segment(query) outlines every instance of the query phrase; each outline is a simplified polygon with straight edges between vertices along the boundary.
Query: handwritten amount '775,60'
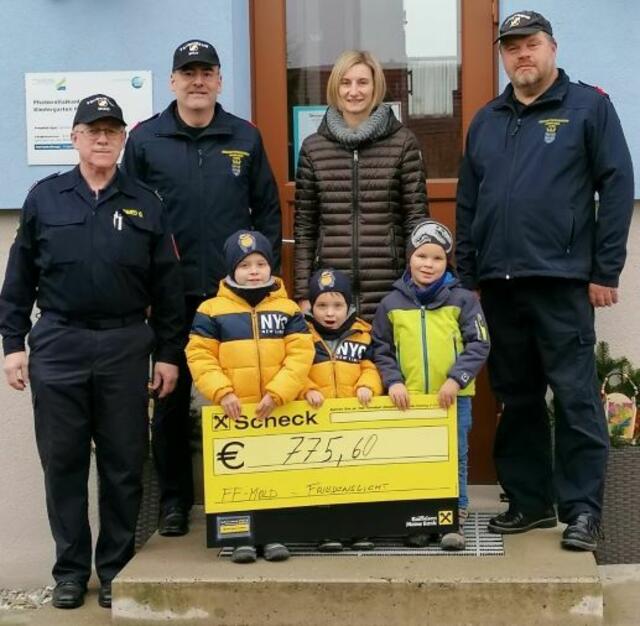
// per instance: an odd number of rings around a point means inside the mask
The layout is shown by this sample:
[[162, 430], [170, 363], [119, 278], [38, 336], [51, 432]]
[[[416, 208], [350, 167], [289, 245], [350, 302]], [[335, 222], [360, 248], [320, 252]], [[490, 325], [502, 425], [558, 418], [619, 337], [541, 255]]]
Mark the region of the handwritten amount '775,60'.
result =
[[328, 437], [306, 436], [293, 436], [290, 439], [293, 445], [286, 455], [282, 465], [290, 465], [320, 463], [333, 463], [338, 467], [342, 461], [364, 460], [371, 454], [378, 440], [378, 436], [374, 433], [366, 437], [361, 435], [354, 444], [345, 440], [343, 435]]

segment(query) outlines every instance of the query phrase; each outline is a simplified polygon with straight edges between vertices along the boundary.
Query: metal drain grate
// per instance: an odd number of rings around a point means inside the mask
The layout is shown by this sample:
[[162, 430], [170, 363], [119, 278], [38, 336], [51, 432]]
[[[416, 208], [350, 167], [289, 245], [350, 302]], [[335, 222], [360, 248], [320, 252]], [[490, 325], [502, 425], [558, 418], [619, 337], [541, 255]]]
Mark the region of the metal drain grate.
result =
[[[334, 553], [319, 552], [313, 543], [287, 543], [292, 555], [298, 557], [312, 556], [317, 557], [331, 557], [398, 556], [498, 556], [504, 555], [503, 535], [488, 533], [487, 524], [489, 520], [496, 513], [479, 513], [471, 512], [464, 526], [464, 533], [467, 545], [463, 551], [441, 551], [438, 542], [423, 548], [410, 548], [403, 545], [402, 538], [382, 538], [376, 539], [376, 549], [369, 551], [354, 551], [346, 548], [342, 552]], [[233, 547], [223, 547], [218, 556], [225, 558], [230, 557]]]

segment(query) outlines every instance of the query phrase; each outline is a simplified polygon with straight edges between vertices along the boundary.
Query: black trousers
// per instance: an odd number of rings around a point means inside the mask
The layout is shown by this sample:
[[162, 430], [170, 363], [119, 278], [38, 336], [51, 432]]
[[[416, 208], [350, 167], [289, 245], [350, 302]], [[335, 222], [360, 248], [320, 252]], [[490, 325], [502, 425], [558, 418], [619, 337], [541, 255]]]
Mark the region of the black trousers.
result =
[[[182, 353], [179, 364], [179, 377], [174, 391], [163, 399], [155, 402], [152, 430], [152, 451], [160, 489], [160, 505], [161, 511], [174, 506], [179, 506], [187, 510], [191, 508], [194, 499], [191, 444], [190, 440], [192, 424], [190, 413], [192, 378], [186, 360], [186, 355]], [[185, 326], [183, 330], [183, 338], [187, 341], [196, 309], [205, 298], [187, 297], [185, 301]]]
[[[489, 375], [494, 392], [503, 405], [503, 412], [496, 433], [494, 457], [499, 480], [512, 505], [527, 513], [538, 513], [557, 502], [560, 521], [571, 522], [579, 513], [590, 512], [600, 519], [608, 448], [608, 435], [604, 411], [599, 395], [594, 352], [595, 337], [593, 308], [588, 299], [588, 287], [585, 282], [553, 278], [524, 279], [487, 281], [481, 284], [481, 299], [491, 335], [492, 348], [489, 360]], [[552, 461], [551, 433], [545, 399], [548, 385], [554, 395], [555, 457]]]
[[154, 333], [144, 322], [109, 330], [93, 330], [68, 326], [44, 314], [29, 334], [30, 354], [29, 365], [35, 420], [36, 441], [44, 473], [48, 518], [56, 546], [56, 561], [52, 572], [56, 582], [73, 580], [85, 584], [91, 573], [92, 547], [88, 511], [88, 481], [90, 461], [90, 442], [94, 440], [99, 481], [99, 513], [100, 527], [95, 554], [96, 571], [102, 582], [110, 582], [134, 554], [135, 532], [142, 491], [142, 468], [148, 445], [148, 391], [149, 355], [153, 348]]

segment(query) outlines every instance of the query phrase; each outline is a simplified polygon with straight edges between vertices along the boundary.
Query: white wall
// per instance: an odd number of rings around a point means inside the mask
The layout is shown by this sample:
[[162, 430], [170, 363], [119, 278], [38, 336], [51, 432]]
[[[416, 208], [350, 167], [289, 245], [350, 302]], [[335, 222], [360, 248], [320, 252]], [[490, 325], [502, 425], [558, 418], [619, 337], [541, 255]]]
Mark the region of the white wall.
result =
[[621, 277], [619, 292], [620, 301], [616, 306], [604, 309], [598, 309], [596, 316], [596, 328], [598, 339], [608, 341], [613, 357], [627, 356], [636, 368], [640, 368], [640, 300], [640, 201], [637, 200], [627, 248], [628, 252], [626, 264]]

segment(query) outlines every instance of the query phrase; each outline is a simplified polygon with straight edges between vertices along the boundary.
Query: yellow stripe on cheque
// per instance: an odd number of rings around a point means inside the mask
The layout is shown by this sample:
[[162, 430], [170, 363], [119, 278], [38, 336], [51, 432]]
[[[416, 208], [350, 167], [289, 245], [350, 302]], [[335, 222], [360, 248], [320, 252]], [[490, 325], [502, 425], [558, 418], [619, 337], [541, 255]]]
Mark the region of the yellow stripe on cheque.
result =
[[375, 398], [368, 408], [361, 407], [356, 398], [326, 400], [320, 409], [314, 409], [305, 402], [293, 402], [278, 408], [264, 421], [253, 418], [256, 405], [243, 405], [243, 416], [237, 420], [229, 419], [220, 407], [203, 406], [203, 436], [205, 511], [209, 513], [379, 501], [451, 498], [458, 496], [457, 471], [457, 441], [455, 404], [448, 410], [440, 409], [435, 396], [417, 395], [412, 397], [412, 408], [404, 413], [395, 408], [388, 397]]

